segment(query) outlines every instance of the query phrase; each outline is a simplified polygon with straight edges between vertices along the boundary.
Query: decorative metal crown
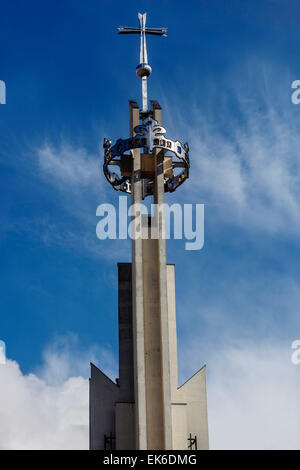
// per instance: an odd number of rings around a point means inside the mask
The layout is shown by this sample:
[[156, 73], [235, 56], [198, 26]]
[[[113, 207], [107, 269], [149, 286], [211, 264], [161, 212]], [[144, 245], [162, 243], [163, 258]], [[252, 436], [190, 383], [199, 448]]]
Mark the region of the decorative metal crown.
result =
[[[144, 154], [149, 155], [157, 148], [163, 152], [166, 158], [170, 152], [169, 158], [171, 165], [171, 176], [165, 176], [165, 192], [174, 192], [189, 176], [189, 170], [190, 166], [189, 157], [189, 147], [187, 143], [183, 145], [178, 141], [174, 141], [164, 136], [166, 129], [160, 125], [150, 115], [143, 118], [143, 124], [134, 127], [135, 136], [127, 139], [118, 139], [114, 145], [108, 139], [104, 139], [103, 147], [105, 152], [103, 170], [106, 178], [115, 190], [119, 190], [127, 193], [131, 193], [131, 175], [122, 175], [121, 168], [125, 166], [130, 167], [132, 154], [127, 152], [133, 149], [142, 148]], [[144, 193], [144, 197], [153, 194], [153, 179], [149, 179], [145, 178]], [[120, 175], [110, 169], [111, 166], [119, 166], [120, 170]]]

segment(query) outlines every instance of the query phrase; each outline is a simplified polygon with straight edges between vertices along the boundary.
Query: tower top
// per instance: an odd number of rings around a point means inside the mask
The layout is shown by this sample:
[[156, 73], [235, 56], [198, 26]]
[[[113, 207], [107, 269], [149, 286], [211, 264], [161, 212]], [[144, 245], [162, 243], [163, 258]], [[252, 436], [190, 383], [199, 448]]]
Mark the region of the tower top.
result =
[[[154, 195], [155, 191], [155, 185], [158, 175], [163, 175], [164, 192], [173, 192], [185, 181], [189, 178], [189, 147], [187, 142], [183, 144], [177, 140], [173, 140], [165, 136], [167, 130], [162, 126], [161, 117], [161, 108], [157, 101], [151, 100], [151, 104], [148, 110], [147, 80], [152, 71], [148, 61], [146, 42], [146, 35], [166, 36], [167, 28], [146, 28], [146, 13], [142, 14], [138, 13], [139, 27], [118, 26], [119, 34], [140, 34], [140, 62], [136, 69], [136, 73], [142, 81], [142, 107], [140, 108], [136, 101], [130, 99], [130, 137], [126, 139], [119, 138], [113, 145], [111, 140], [105, 138], [103, 143], [104, 153], [103, 171], [106, 178], [115, 190], [133, 194], [132, 189], [137, 177], [142, 183], [142, 197]], [[138, 170], [133, 170], [134, 159], [136, 154], [140, 155], [140, 166]], [[157, 157], [161, 160], [158, 169], [157, 164]]]
[[136, 69], [137, 76], [142, 79], [142, 111], [147, 112], [148, 103], [147, 90], [147, 78], [151, 75], [152, 71], [151, 67], [148, 63], [148, 58], [146, 42], [146, 34], [161, 36], [166, 37], [167, 35], [167, 28], [146, 28], [146, 19], [147, 13], [142, 14], [138, 12], [138, 17], [140, 26], [138, 27], [119, 26], [118, 28], [119, 34], [140, 34], [140, 62]]

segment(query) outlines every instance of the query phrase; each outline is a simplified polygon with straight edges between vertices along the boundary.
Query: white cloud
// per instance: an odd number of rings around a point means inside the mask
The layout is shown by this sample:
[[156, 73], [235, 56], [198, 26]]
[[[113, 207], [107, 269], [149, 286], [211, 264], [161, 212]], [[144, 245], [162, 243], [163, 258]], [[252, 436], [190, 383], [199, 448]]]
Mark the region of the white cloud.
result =
[[51, 449], [88, 449], [88, 381], [81, 377], [71, 377], [59, 385], [50, 385], [33, 374], [23, 375], [16, 361], [7, 360], [6, 365], [0, 365], [1, 398], [0, 403], [0, 449], [17, 450], [25, 450], [32, 449], [36, 450]]
[[[300, 403], [299, 398], [300, 368], [291, 364], [292, 345], [251, 344], [242, 342], [231, 347], [217, 347], [208, 355], [208, 396], [210, 441], [212, 449], [300, 449]], [[62, 339], [50, 347], [45, 355], [47, 361], [37, 374], [23, 375], [16, 361], [8, 360], [6, 365], [0, 365], [1, 398], [0, 403], [0, 449], [88, 449], [88, 379], [73, 374], [81, 370], [85, 375], [89, 365], [89, 360], [98, 348], [94, 348], [81, 355], [73, 349], [76, 342]], [[101, 367], [103, 361], [105, 370], [111, 377], [115, 377], [116, 369], [114, 359], [110, 351], [99, 351]], [[193, 350], [186, 348], [185, 360], [191, 366], [199, 367], [197, 359], [199, 347], [195, 346]]]
[[291, 362], [292, 351], [289, 344], [284, 347], [273, 347], [267, 344], [261, 344], [255, 347], [247, 345], [217, 351], [210, 359], [209, 364], [208, 396], [211, 445], [213, 449], [278, 449], [300, 449], [300, 403], [299, 398], [300, 376], [300, 366], [294, 366]]
[[101, 349], [93, 347], [83, 353], [79, 347], [77, 338], [74, 334], [63, 338], [57, 338], [51, 346], [45, 352], [43, 366], [35, 373], [24, 375], [15, 361], [8, 359], [5, 365], [0, 365], [0, 449], [19, 449], [23, 450], [32, 449], [36, 450], [51, 449], [88, 449], [88, 395], [88, 378], [90, 361], [99, 362], [106, 373], [114, 377], [116, 365], [112, 352], [108, 349]]
[[243, 449], [300, 449], [300, 402], [299, 398], [300, 378], [300, 365], [296, 366], [292, 364], [291, 358], [294, 351], [291, 346], [294, 338], [289, 341], [279, 343], [268, 338], [255, 342], [241, 336], [238, 340], [228, 339], [224, 341], [221, 330], [216, 328], [215, 339], [203, 352], [201, 343], [197, 341], [184, 341], [183, 350], [180, 355], [181, 369], [181, 383], [202, 366], [201, 357], [207, 364], [207, 388], [210, 449], [238, 450]]

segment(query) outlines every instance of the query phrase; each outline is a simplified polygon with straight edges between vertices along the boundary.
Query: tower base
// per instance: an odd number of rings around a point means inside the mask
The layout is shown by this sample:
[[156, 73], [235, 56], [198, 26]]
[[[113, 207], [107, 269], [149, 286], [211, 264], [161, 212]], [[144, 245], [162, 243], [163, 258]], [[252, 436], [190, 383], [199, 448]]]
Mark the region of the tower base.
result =
[[[132, 283], [132, 263], [118, 263], [119, 342], [119, 378], [114, 382], [95, 366], [91, 363], [90, 393], [90, 450], [138, 450], [136, 427], [136, 402], [134, 394], [134, 369]], [[206, 388], [206, 371], [205, 366], [201, 369], [186, 382], [178, 388], [176, 319], [175, 302], [175, 274], [174, 265], [167, 265], [168, 318], [169, 336], [166, 340], [169, 345], [170, 366], [171, 404], [172, 450], [203, 450], [209, 448]], [[152, 383], [146, 384], [146, 392], [155, 393], [156, 382], [154, 370]], [[156, 442], [155, 449], [149, 445], [152, 441], [148, 438], [147, 450], [163, 450], [165, 444]], [[146, 362], [157, 356], [157, 350], [148, 348]], [[154, 431], [148, 423], [138, 423], [147, 429], [148, 436]], [[154, 416], [156, 412], [155, 408], [158, 403], [152, 402]], [[148, 327], [151, 331], [152, 326], [149, 322]]]

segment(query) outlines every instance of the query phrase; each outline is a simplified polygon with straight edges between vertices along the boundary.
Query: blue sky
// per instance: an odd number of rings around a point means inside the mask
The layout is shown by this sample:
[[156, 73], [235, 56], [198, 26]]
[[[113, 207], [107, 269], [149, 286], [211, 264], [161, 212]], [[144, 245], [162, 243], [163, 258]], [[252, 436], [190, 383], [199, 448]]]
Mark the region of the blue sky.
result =
[[[199, 252], [184, 251], [184, 242], [172, 241], [168, 244], [168, 262], [176, 264], [176, 282], [180, 375], [181, 382], [206, 362], [208, 366], [208, 383], [211, 388], [212, 432], [215, 445], [231, 446], [231, 442], [223, 442], [214, 401], [217, 395], [213, 390], [224, 386], [220, 357], [231, 361], [233, 375], [243, 362], [235, 363], [237, 357], [245, 357], [255, 369], [254, 358], [262, 358], [261, 373], [264, 378], [273, 370], [265, 390], [280, 382], [279, 363], [287, 372], [287, 387], [277, 399], [286, 397], [299, 379], [300, 369], [290, 364], [290, 344], [300, 336], [299, 313], [300, 296], [299, 249], [300, 208], [299, 145], [300, 106], [291, 104], [291, 82], [300, 78], [299, 26], [300, 3], [292, 0], [228, 1], [111, 1], [107, 0], [21, 1], [1, 2], [0, 29], [1, 78], [7, 85], [7, 105], [0, 105], [1, 169], [0, 253], [1, 259], [0, 338], [6, 342], [7, 355], [19, 364], [23, 374], [39, 373], [55, 344], [59, 357], [83, 355], [87, 368], [68, 369], [63, 379], [75, 374], [87, 376], [89, 359], [115, 374], [117, 347], [117, 261], [130, 261], [130, 244], [126, 241], [99, 241], [96, 237], [96, 207], [102, 203], [117, 203], [117, 195], [108, 185], [101, 171], [103, 137], [114, 139], [128, 136], [128, 98], [140, 99], [140, 84], [135, 74], [138, 57], [138, 38], [117, 36], [117, 25], [137, 25], [137, 11], [147, 11], [149, 26], [168, 26], [168, 38], [149, 37], [148, 44], [149, 62], [154, 70], [148, 84], [150, 97], [162, 103], [167, 136], [190, 142], [191, 180], [167, 199], [173, 202], [205, 203], [205, 247]], [[300, 430], [294, 423], [289, 432], [299, 438]], [[255, 390], [261, 376], [254, 376], [251, 383]], [[256, 402], [247, 406], [255, 416]], [[280, 441], [274, 435], [273, 448]]]

